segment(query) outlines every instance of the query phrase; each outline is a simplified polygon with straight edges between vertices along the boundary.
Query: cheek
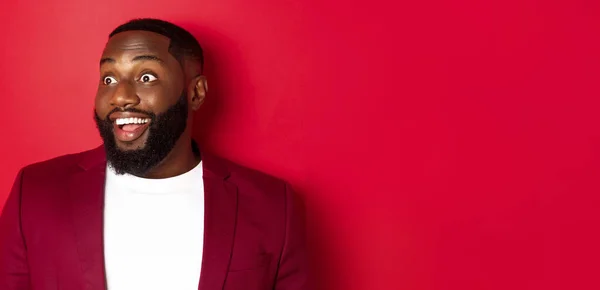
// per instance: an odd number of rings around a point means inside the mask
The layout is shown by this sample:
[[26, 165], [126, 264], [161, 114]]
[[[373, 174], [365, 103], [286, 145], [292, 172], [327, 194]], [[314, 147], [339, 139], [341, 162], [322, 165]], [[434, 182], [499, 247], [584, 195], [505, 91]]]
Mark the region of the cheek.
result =
[[137, 93], [140, 100], [140, 109], [151, 111], [155, 113], [160, 113], [166, 111], [170, 105], [174, 103], [173, 99], [172, 94], [168, 88], [160, 86], [155, 86], [151, 87], [142, 87], [138, 88]]

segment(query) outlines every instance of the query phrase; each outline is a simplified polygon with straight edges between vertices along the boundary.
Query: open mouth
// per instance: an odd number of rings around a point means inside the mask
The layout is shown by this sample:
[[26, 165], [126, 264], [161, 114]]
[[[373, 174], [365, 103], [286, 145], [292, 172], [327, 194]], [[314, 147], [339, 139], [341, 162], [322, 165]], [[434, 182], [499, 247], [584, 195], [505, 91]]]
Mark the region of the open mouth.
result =
[[116, 139], [123, 142], [129, 142], [133, 141], [137, 139], [146, 131], [149, 126], [151, 119], [150, 118], [131, 117], [127, 118], [118, 118], [113, 122], [114, 126], [114, 131]]

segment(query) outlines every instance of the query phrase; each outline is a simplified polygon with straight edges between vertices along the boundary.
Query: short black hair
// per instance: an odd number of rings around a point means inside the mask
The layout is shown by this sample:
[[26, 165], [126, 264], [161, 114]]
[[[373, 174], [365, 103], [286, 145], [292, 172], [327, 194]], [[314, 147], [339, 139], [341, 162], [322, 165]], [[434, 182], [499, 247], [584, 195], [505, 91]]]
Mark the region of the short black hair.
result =
[[122, 32], [135, 30], [148, 31], [160, 34], [169, 38], [170, 40], [169, 51], [183, 67], [184, 58], [189, 58], [198, 61], [202, 71], [204, 63], [203, 51], [201, 46], [195, 37], [189, 32], [181, 27], [169, 22], [163, 20], [150, 18], [140, 18], [131, 20], [115, 28], [109, 35], [109, 39], [116, 34]]

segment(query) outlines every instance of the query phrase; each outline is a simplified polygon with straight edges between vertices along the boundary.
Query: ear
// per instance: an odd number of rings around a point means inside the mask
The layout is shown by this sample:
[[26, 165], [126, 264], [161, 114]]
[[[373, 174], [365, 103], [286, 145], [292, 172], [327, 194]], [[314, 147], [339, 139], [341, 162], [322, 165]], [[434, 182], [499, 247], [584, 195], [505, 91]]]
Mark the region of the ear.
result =
[[190, 100], [190, 108], [194, 111], [198, 110], [203, 103], [204, 103], [207, 91], [208, 90], [206, 76], [200, 75], [193, 79], [188, 89]]

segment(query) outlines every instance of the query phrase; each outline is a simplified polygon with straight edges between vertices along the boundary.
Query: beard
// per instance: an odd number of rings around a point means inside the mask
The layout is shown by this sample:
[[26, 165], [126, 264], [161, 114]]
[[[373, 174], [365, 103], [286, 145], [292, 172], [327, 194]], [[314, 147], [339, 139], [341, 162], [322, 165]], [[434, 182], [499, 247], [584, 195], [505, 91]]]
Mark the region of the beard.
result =
[[[188, 104], [187, 95], [184, 90], [177, 103], [168, 108], [164, 113], [156, 114], [152, 112], [131, 108], [122, 110], [115, 108], [103, 120], [94, 111], [95, 122], [103, 142], [108, 164], [112, 167], [117, 174], [121, 175], [126, 173], [138, 176], [143, 176], [161, 162], [171, 151], [180, 137], [187, 127], [188, 109]], [[117, 146], [114, 133], [113, 122], [107, 117], [114, 112], [130, 112], [147, 114], [151, 121], [148, 129], [148, 136], [146, 142], [141, 148], [128, 150], [122, 150]]]

